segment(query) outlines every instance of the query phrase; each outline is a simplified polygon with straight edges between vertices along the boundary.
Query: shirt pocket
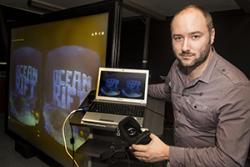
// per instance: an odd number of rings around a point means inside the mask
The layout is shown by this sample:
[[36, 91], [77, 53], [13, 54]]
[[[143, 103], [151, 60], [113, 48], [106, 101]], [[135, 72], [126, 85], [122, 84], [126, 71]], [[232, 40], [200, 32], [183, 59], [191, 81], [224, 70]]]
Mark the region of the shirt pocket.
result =
[[189, 122], [195, 127], [199, 128], [203, 128], [208, 130], [212, 129], [211, 130], [215, 128], [215, 124], [216, 120], [214, 116], [214, 110], [212, 106], [209, 106], [197, 100], [192, 98], [188, 98], [186, 101], [186, 105], [187, 109], [185, 113], [184, 114]]

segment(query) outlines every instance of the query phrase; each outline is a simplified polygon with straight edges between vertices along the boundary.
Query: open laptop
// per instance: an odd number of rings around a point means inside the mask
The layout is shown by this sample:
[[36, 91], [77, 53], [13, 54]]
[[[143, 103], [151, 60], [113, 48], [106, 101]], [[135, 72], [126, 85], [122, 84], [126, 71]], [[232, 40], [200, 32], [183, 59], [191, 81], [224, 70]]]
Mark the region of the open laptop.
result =
[[[91, 106], [88, 112], [84, 116], [80, 123], [91, 126], [104, 127], [116, 128], [119, 122], [124, 118], [128, 116], [132, 116], [138, 121], [141, 126], [143, 125], [144, 116], [144, 112], [147, 102], [148, 83], [149, 71], [140, 69], [128, 69], [112, 68], [108, 68], [100, 67], [97, 80], [96, 94], [93, 103], [94, 105], [98, 104], [105, 105], [107, 104], [112, 106], [112, 107], [108, 106], [110, 110], [105, 110], [101, 108], [96, 109], [96, 108]], [[112, 105], [120, 107], [113, 109]], [[117, 109], [118, 113], [115, 113]], [[136, 111], [134, 111], [134, 106], [135, 108]], [[112, 111], [115, 110], [115, 112]]]

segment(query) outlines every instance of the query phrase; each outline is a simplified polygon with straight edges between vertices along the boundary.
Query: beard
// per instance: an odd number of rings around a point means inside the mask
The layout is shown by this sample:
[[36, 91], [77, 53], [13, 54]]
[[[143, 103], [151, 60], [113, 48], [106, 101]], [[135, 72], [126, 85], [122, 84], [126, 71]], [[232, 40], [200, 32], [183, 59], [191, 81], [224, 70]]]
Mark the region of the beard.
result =
[[179, 54], [174, 51], [177, 59], [178, 59], [179, 62], [182, 67], [194, 68], [200, 65], [206, 61], [208, 57], [210, 50], [211, 46], [210, 43], [210, 39], [209, 42], [204, 49], [200, 52], [198, 57], [194, 59], [191, 63], [188, 63], [188, 64], [182, 61], [179, 57], [186, 56], [193, 56], [196, 54], [189, 51], [183, 51], [180, 53]]

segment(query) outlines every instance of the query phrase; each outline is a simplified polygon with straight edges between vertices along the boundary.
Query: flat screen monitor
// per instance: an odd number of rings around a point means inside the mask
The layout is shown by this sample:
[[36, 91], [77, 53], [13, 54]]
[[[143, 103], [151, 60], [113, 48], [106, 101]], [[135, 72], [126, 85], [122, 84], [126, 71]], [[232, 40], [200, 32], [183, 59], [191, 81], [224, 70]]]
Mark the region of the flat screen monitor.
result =
[[[62, 134], [62, 125], [65, 118], [72, 110], [77, 109], [80, 103], [95, 86], [99, 67], [107, 65], [108, 54], [111, 49], [108, 38], [111, 38], [110, 32], [113, 26], [108, 24], [112, 23], [112, 8], [107, 8], [107, 10], [100, 10], [100, 6], [94, 5], [87, 9], [83, 7], [82, 12], [74, 12], [74, 8], [65, 12], [55, 13], [56, 18], [51, 14], [43, 16], [42, 21], [31, 22], [33, 24], [23, 24], [12, 27], [10, 31], [10, 60], [9, 83], [8, 129], [9, 130], [60, 163], [66, 165], [71, 163], [64, 150]], [[73, 127], [73, 134], [75, 138], [74, 149], [78, 149], [86, 140], [88, 136], [88, 132], [85, 128]], [[73, 149], [70, 140], [72, 133], [68, 123], [65, 132], [69, 150]]]

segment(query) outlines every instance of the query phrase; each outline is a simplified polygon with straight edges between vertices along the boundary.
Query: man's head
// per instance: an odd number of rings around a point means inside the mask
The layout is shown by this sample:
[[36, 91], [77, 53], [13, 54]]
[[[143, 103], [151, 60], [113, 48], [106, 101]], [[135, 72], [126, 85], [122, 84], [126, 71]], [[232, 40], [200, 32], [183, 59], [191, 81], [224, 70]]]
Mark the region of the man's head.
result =
[[205, 63], [210, 53], [212, 45], [214, 41], [215, 32], [211, 15], [206, 11], [200, 7], [195, 5], [189, 5], [176, 14], [173, 18], [171, 25], [172, 47], [177, 59], [178, 59], [182, 66], [193, 69], [200, 65]]

